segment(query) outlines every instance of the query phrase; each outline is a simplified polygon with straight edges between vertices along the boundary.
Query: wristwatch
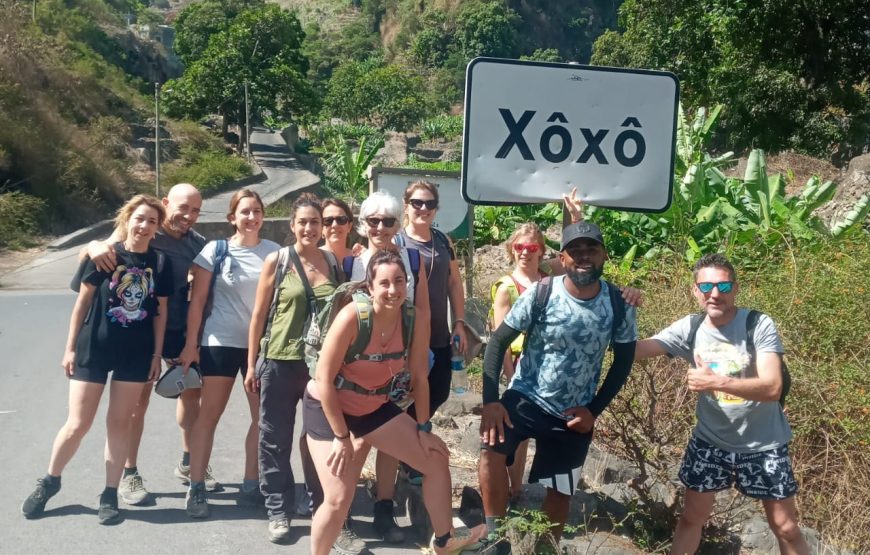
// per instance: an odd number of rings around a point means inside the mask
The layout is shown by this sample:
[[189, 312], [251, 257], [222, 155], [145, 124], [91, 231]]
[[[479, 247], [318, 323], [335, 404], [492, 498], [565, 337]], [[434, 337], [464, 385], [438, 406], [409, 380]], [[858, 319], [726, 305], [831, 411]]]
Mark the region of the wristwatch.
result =
[[431, 421], [428, 421], [423, 424], [418, 423], [417, 426], [417, 430], [429, 433], [431, 433], [432, 429], [432, 425]]

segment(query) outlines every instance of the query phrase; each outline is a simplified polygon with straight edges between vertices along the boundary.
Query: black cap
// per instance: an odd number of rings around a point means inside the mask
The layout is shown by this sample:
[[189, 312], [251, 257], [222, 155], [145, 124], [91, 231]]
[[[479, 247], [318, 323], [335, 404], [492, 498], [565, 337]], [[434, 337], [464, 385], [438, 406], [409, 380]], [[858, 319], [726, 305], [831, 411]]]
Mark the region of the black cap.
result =
[[563, 229], [561, 247], [563, 251], [573, 241], [583, 238], [594, 240], [604, 246], [604, 243], [600, 228], [596, 225], [588, 222], [579, 222], [568, 225]]

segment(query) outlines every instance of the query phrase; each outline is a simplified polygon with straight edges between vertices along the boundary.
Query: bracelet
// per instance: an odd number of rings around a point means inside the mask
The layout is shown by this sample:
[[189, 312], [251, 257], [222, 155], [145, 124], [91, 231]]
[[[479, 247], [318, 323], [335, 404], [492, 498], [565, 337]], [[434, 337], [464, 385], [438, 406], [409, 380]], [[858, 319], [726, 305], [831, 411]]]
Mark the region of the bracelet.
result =
[[348, 439], [350, 436], [350, 431], [347, 431], [347, 433], [343, 435], [339, 436], [341, 435], [334, 434], [335, 439], [342, 440]]
[[428, 421], [422, 424], [418, 423], [417, 426], [417, 430], [429, 433], [431, 433], [432, 429], [432, 421]]
[[152, 358], [161, 358], [161, 355], [156, 353], [154, 354], [152, 354]]
[[453, 322], [453, 326], [455, 330], [455, 328], [457, 323], [462, 323], [464, 327], [467, 327], [467, 324], [465, 320], [460, 318], [461, 319], [454, 319]]

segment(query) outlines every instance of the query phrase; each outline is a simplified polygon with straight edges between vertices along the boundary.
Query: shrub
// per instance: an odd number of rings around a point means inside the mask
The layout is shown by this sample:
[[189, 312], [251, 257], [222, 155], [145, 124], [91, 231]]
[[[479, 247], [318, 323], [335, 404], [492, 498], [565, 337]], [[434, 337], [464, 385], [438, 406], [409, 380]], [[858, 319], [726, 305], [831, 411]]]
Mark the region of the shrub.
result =
[[0, 246], [15, 249], [26, 248], [35, 244], [34, 236], [38, 234], [47, 212], [47, 204], [41, 199], [21, 192], [0, 193]]
[[442, 139], [450, 140], [461, 136], [463, 132], [463, 116], [459, 115], [444, 115], [442, 114], [424, 121], [420, 127], [423, 138], [427, 140]]
[[163, 184], [187, 182], [193, 184], [204, 194], [220, 189], [223, 185], [249, 175], [252, 171], [249, 165], [243, 158], [218, 151], [198, 151], [184, 147], [180, 161], [165, 166]]

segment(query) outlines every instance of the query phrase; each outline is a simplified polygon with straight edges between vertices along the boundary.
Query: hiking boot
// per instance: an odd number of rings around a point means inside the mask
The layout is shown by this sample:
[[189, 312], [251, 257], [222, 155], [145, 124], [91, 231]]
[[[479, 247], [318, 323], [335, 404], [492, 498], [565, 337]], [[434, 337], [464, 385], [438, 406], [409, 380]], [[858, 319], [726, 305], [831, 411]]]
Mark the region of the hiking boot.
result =
[[341, 528], [340, 533], [333, 546], [333, 550], [339, 555], [357, 555], [366, 549], [366, 543], [357, 536], [350, 527], [350, 523], [348, 518]]
[[209, 508], [206, 497], [206, 490], [202, 487], [193, 487], [188, 490], [186, 497], [186, 511], [189, 517], [199, 519], [207, 518], [209, 515]]
[[[213, 477], [210, 465], [208, 465], [204, 477], [205, 489], [209, 492], [223, 491], [223, 486]], [[180, 479], [184, 485], [189, 485], [190, 481], [190, 467], [179, 462], [174, 471], [175, 476]]]
[[265, 508], [265, 498], [257, 487], [253, 489], [249, 491], [247, 491], [240, 489], [237, 499], [237, 504], [244, 507]]
[[396, 544], [404, 542], [405, 538], [404, 533], [398, 525], [395, 520], [393, 509], [393, 501], [390, 499], [378, 501], [374, 504], [374, 513], [373, 528], [383, 539], [387, 543]]
[[268, 538], [273, 543], [279, 544], [288, 542], [290, 537], [290, 528], [288, 519], [284, 518], [278, 518], [280, 519], [270, 520], [268, 526]]
[[121, 522], [121, 514], [118, 505], [118, 499], [116, 494], [108, 495], [104, 493], [100, 497], [99, 507], [97, 513], [98, 519], [98, 523], [102, 525], [114, 525]]
[[40, 517], [43, 514], [46, 503], [52, 497], [57, 494], [60, 489], [60, 484], [54, 485], [47, 483], [45, 478], [38, 478], [36, 489], [26, 498], [21, 507], [21, 511], [25, 518], [31, 519]]
[[149, 500], [150, 494], [144, 487], [143, 478], [136, 472], [132, 474], [122, 477], [118, 490], [119, 496], [122, 501], [129, 505], [140, 505], [145, 503]]
[[480, 542], [487, 534], [487, 528], [484, 523], [472, 529], [462, 528], [453, 530], [451, 535], [444, 547], [438, 547], [435, 543], [435, 539], [434, 534], [430, 544], [430, 549], [437, 555], [449, 555], [458, 554], [466, 550], [474, 550], [480, 548]]

